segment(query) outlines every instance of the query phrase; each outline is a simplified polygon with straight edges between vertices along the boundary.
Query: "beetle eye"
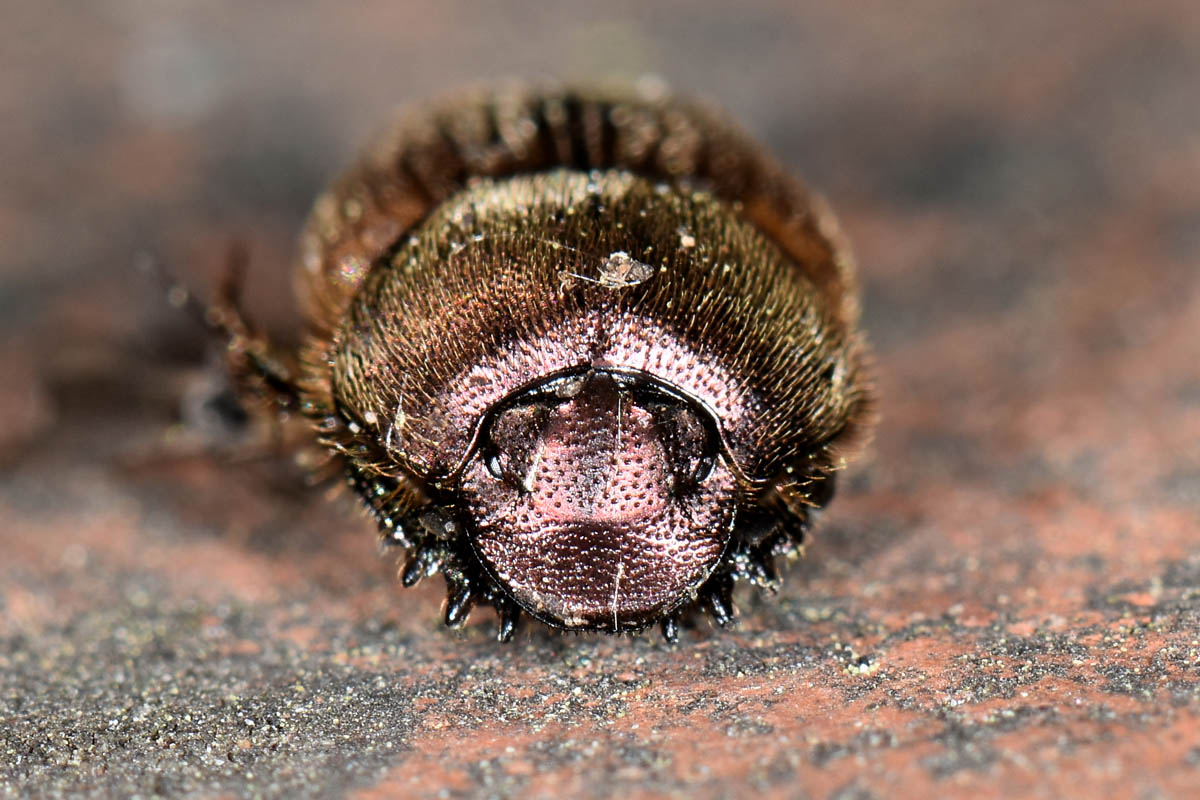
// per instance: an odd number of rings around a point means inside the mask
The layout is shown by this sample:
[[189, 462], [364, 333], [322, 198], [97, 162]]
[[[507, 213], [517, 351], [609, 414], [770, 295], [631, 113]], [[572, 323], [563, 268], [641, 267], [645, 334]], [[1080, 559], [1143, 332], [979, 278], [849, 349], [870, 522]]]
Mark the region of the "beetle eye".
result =
[[668, 401], [654, 404], [650, 409], [660, 433], [667, 467], [670, 471], [674, 492], [678, 494], [692, 490], [707, 479], [714, 469], [717, 452], [717, 437], [690, 406], [679, 402]]
[[537, 459], [543, 431], [550, 417], [552, 403], [540, 400], [511, 408], [499, 415], [485, 433], [485, 441], [481, 455], [485, 468], [495, 479], [507, 481], [521, 491], [527, 491], [528, 476]]
[[484, 464], [488, 472], [499, 481], [504, 478], [504, 470], [499, 451], [493, 450], [487, 453], [484, 459]]
[[691, 475], [691, 481], [696, 484], [702, 483], [711, 475], [715, 465], [715, 457], [708, 455], [700, 457], [696, 462], [696, 466]]

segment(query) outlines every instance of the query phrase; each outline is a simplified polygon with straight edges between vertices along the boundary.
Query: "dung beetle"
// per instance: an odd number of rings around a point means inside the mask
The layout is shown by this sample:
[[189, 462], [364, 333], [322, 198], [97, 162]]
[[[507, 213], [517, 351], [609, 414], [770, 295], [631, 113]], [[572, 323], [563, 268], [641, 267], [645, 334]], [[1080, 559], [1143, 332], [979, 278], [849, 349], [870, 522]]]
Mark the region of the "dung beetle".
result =
[[773, 592], [779, 583], [775, 560], [798, 553], [815, 511], [831, 500], [837, 470], [872, 416], [853, 265], [826, 208], [732, 122], [696, 103], [653, 91], [508, 86], [467, 91], [406, 113], [317, 201], [301, 239], [296, 275], [309, 333], [298, 354], [279, 353], [246, 321], [232, 295], [217, 300], [210, 312], [229, 339], [228, 361], [239, 386], [307, 419], [332, 462], [376, 519], [384, 540], [406, 550], [400, 578], [406, 587], [440, 571], [448, 584], [445, 624], [459, 627], [476, 604], [491, 604], [499, 615], [499, 640], [510, 640], [522, 612], [562, 629], [631, 632], [659, 623], [667, 640], [677, 640], [680, 620], [700, 608], [723, 626], [733, 620], [732, 588], [741, 579]]

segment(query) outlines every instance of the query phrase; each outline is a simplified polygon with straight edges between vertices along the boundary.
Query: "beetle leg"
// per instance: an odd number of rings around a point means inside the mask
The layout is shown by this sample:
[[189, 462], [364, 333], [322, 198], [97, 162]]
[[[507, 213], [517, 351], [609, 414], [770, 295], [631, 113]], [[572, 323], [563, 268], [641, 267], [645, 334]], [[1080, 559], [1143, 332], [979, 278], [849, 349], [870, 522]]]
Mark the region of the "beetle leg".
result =
[[733, 575], [724, 573], [710, 579], [705, 586], [707, 592], [703, 597], [704, 604], [715, 622], [722, 627], [728, 627], [734, 622], [735, 612], [732, 600], [732, 593], [734, 585]]
[[521, 616], [521, 610], [517, 605], [507, 598], [495, 597], [491, 601], [496, 610], [499, 620], [497, 635], [497, 641], [507, 643], [513, 638]]
[[460, 627], [465, 623], [477, 600], [475, 583], [470, 578], [464, 575], [454, 579], [447, 575], [447, 600], [444, 617], [444, 623], [449, 627], [455, 628]]
[[215, 296], [208, 305], [203, 304], [163, 266], [149, 256], [141, 260], [140, 266], [163, 283], [170, 304], [188, 313], [225, 344], [225, 359], [229, 375], [239, 396], [265, 393], [276, 409], [282, 413], [299, 408], [301, 394], [285, 363], [268, 340], [254, 329], [242, 310], [240, 300], [248, 256], [244, 243], [234, 240], [230, 245], [225, 266]]
[[781, 584], [780, 577], [774, 563], [775, 555], [769, 543], [758, 546], [745, 546], [734, 553], [733, 560], [736, 577], [747, 580], [770, 595], [777, 593]]
[[428, 540], [415, 549], [411, 550], [401, 570], [401, 582], [404, 587], [413, 587], [423, 578], [431, 576], [439, 570], [446, 559], [445, 547], [442, 543]]
[[428, 539], [417, 517], [417, 512], [428, 502], [406, 476], [370, 475], [351, 465], [346, 465], [345, 481], [366, 506], [377, 522], [384, 544], [412, 548]]
[[818, 469], [804, 475], [788, 473], [765, 493], [760, 501], [759, 509], [771, 514], [776, 528], [768, 535], [751, 542], [765, 553], [783, 554], [796, 551], [803, 545], [815, 514], [831, 500], [834, 494], [837, 474], [830, 470]]
[[266, 337], [255, 330], [241, 307], [241, 294], [249, 255], [243, 242], [234, 241], [230, 246], [226, 265], [214, 299], [201, 313], [204, 323], [213, 333], [226, 341], [226, 360], [229, 372], [240, 395], [265, 394], [268, 401], [280, 414], [300, 408], [300, 392], [284, 363]]

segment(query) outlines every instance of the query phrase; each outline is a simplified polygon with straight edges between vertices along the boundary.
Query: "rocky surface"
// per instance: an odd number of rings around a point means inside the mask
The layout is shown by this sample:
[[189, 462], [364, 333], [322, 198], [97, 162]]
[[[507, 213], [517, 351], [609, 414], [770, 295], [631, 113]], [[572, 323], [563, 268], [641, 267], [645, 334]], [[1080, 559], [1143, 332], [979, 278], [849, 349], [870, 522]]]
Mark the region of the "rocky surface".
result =
[[[0, 797], [118, 796], [301, 797], [1186, 797], [1200, 788], [1200, 103], [1200, 7], [1191, 2], [921, 3], [655, 4], [418, 5], [298, 3], [282, 14], [240, 4], [38, 3], [7, 10], [0, 51], [0, 527]], [[774, 601], [741, 594], [739, 628], [724, 632], [700, 623], [672, 647], [655, 637], [562, 636], [528, 624], [510, 646], [494, 644], [488, 610], [456, 634], [438, 626], [440, 586], [401, 591], [367, 521], [348, 500], [317, 492], [253, 425], [241, 429], [207, 403], [221, 387], [201, 329], [172, 309], [134, 265], [152, 257], [202, 292], [210, 290], [231, 236], [242, 236], [255, 254], [248, 304], [269, 329], [286, 339], [297, 323], [286, 279], [292, 238], [314, 193], [393, 105], [472, 79], [501, 75], [632, 76], [649, 71], [728, 106], [834, 203], [862, 264], [866, 326], [876, 350], [882, 423], [868, 456], [850, 473], [808, 552]]]

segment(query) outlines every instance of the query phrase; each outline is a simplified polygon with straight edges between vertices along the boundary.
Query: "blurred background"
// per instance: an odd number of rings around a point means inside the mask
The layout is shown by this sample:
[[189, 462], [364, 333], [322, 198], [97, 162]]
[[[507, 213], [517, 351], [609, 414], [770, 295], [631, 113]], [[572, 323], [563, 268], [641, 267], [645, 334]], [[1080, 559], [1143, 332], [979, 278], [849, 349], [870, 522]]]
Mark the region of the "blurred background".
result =
[[[1193, 0], [753, 2], [241, 2], [8, 0], [0, 33], [0, 698], [0, 797], [53, 792], [338, 796], [355, 786], [384, 794], [710, 796], [1038, 795], [1182, 796], [1200, 780], [1200, 671], [1200, 243], [1200, 5]], [[211, 291], [232, 238], [251, 247], [248, 307], [279, 338], [296, 336], [289, 273], [295, 236], [314, 196], [398, 105], [468, 83], [506, 78], [635, 79], [648, 75], [726, 108], [833, 205], [862, 267], [866, 330], [876, 351], [882, 426], [780, 599], [766, 605], [747, 594], [739, 632], [694, 631], [678, 650], [646, 639], [562, 638], [529, 628], [513, 648], [496, 649], [485, 611], [458, 637], [437, 628], [438, 585], [400, 595], [364, 520], [280, 477], [197, 447], [180, 454], [189, 401], [216, 381], [205, 336], [134, 265], [151, 257], [203, 296]], [[325, 700], [299, 703], [295, 685]]]
[[[1026, 314], [1032, 292], [1050, 305], [1070, 300], [1076, 278], [1059, 267], [1082, 252], [1133, 275], [1116, 251], [1131, 248], [1163, 270], [1169, 261], [1190, 272], [1197, 247], [1195, 191], [1200, 105], [1192, 97], [1200, 72], [1200, 11], [1188, 0], [997, 3], [993, 2], [841, 3], [364, 3], [351, 11], [325, 3], [124, 2], [9, 4], [0, 52], [0, 241], [0, 331], [7, 342], [54, 341], [57, 358], [87, 363], [117, 338], [132, 342], [161, 308], [138, 290], [131, 266], [139, 253], [151, 254], [204, 294], [231, 238], [245, 238], [253, 251], [249, 305], [269, 326], [285, 330], [294, 323], [287, 274], [296, 231], [314, 195], [397, 105], [466, 83], [505, 78], [634, 78], [651, 75], [727, 108], [834, 204], [864, 266], [868, 323], [880, 353], [946, 318], [1005, 308]], [[1109, 337], [1149, 324], [1158, 299], [1181, 300], [1170, 283], [1188, 278], [1177, 271], [1156, 278], [1165, 291], [1114, 320]], [[27, 357], [9, 352], [19, 373], [29, 374]], [[1098, 262], [1084, 279], [1099, 280], [1106, 266]]]

